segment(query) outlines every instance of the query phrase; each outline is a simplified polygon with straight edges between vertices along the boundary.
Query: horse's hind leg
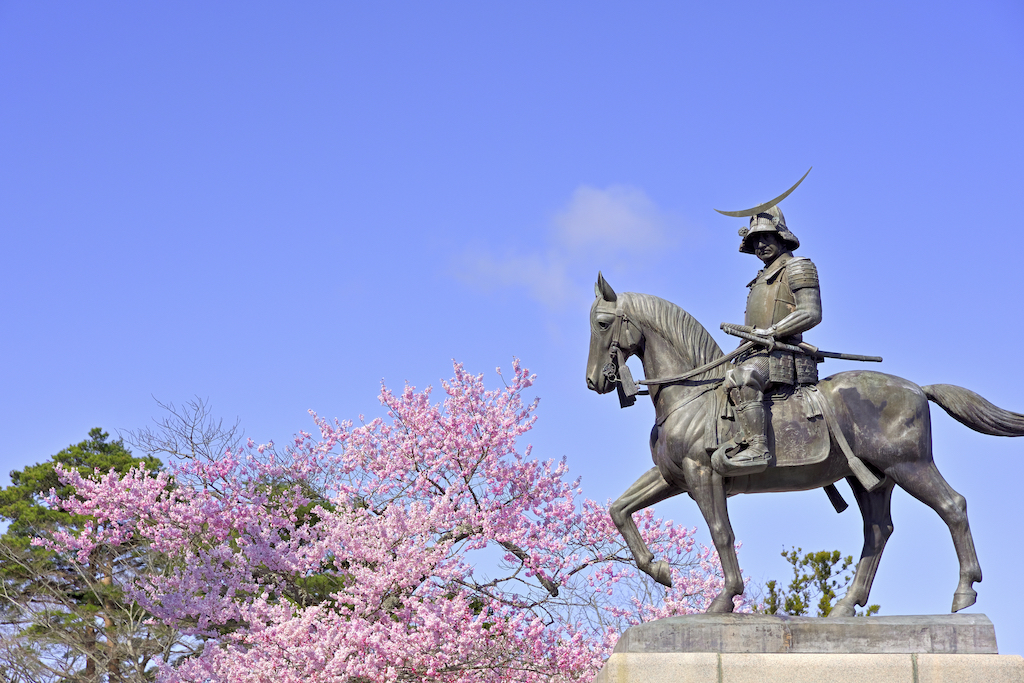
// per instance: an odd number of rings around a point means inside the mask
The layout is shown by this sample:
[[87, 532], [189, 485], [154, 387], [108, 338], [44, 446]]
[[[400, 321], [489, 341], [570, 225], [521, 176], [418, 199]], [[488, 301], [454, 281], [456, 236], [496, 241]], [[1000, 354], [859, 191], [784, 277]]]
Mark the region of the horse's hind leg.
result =
[[956, 612], [975, 603], [977, 596], [972, 584], [983, 579], [968, 521], [965, 498], [954, 490], [944, 479], [931, 460], [924, 462], [919, 461], [899, 463], [887, 469], [886, 474], [894, 479], [903, 488], [916, 498], [935, 510], [949, 527], [960, 566], [960, 580], [955, 592], [951, 611]]
[[654, 557], [641, 536], [632, 517], [633, 513], [680, 493], [680, 489], [666, 481], [656, 466], [643, 475], [622, 494], [609, 508], [610, 516], [622, 535], [636, 560], [638, 568], [648, 574], [658, 582], [668, 587], [672, 585], [669, 564], [663, 560], [653, 563]]
[[829, 612], [829, 617], [854, 616], [856, 612], [855, 605], [865, 606], [885, 545], [893, 530], [890, 512], [891, 495], [894, 485], [892, 479], [887, 479], [877, 488], [869, 493], [855, 477], [847, 477], [863, 517], [864, 531], [864, 544], [861, 556], [856, 568], [853, 582], [845, 596]]

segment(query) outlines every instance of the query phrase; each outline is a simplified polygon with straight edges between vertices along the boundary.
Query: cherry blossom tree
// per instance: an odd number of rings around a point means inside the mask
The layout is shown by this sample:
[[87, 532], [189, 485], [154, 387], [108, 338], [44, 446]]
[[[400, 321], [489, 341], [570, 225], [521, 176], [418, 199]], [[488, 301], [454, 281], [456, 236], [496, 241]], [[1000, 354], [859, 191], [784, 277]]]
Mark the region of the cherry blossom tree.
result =
[[67, 468], [57, 473], [76, 493], [50, 503], [93, 520], [79, 533], [57, 533], [38, 542], [86, 561], [97, 547], [144, 542], [170, 559], [169, 571], [138, 577], [132, 597], [158, 620], [206, 643], [200, 655], [160, 669], [161, 681], [306, 682], [431, 680], [448, 681], [573, 681], [593, 677], [624, 627], [652, 618], [703, 610], [723, 586], [716, 555], [693, 541], [694, 530], [655, 518], [650, 510], [634, 516], [653, 550], [672, 564], [674, 587], [667, 591], [638, 573], [604, 506], [583, 498], [578, 481], [567, 481], [567, 462], [532, 460], [530, 446], [518, 451], [516, 442], [534, 425], [536, 403], [523, 398], [535, 378], [516, 361], [504, 387], [491, 390], [457, 363], [438, 404], [430, 392], [407, 386], [399, 394], [382, 387], [380, 398], [388, 417], [357, 425], [314, 417], [317, 435], [301, 432], [285, 447], [251, 442], [224, 452], [181, 459], [157, 475], [140, 466], [124, 474], [96, 472], [91, 478]]

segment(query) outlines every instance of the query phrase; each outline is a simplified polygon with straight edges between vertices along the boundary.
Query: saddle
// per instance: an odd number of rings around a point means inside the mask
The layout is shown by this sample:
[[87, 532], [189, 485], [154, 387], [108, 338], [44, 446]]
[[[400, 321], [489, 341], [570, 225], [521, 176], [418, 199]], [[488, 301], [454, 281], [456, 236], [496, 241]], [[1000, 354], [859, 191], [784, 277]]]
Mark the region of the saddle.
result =
[[[769, 467], [788, 467], [812, 465], [823, 461], [828, 457], [830, 450], [829, 429], [823, 416], [819, 402], [820, 394], [814, 385], [781, 386], [777, 391], [765, 395], [764, 402], [766, 415], [768, 448], [772, 458]], [[723, 387], [719, 386], [713, 393], [713, 409], [708, 411], [708, 424], [705, 433], [705, 448], [710, 453], [739, 436], [739, 428], [733, 417], [733, 409]]]
[[[768, 468], [805, 466], [820, 463], [828, 457], [833, 439], [845, 456], [852, 473], [867, 491], [871, 491], [881, 485], [884, 475], [871, 468], [854, 454], [839, 426], [830, 403], [815, 385], [784, 386], [764, 396], [767, 444], [771, 458]], [[740, 435], [725, 388], [720, 384], [712, 391], [712, 405], [707, 414], [708, 423], [705, 432], [705, 447], [709, 455], [713, 453], [712, 464], [724, 454], [725, 448]], [[841, 512], [847, 505], [832, 484], [824, 487], [837, 511]]]

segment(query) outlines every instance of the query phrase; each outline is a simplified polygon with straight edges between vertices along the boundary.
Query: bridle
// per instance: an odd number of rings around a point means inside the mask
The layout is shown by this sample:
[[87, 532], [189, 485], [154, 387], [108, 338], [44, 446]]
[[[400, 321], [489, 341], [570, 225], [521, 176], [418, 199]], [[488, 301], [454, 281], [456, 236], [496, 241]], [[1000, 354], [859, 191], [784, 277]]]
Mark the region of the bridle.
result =
[[640, 327], [632, 322], [623, 310], [623, 301], [621, 296], [616, 303], [615, 318], [612, 324], [612, 339], [608, 350], [609, 354], [609, 362], [602, 368], [602, 373], [609, 382], [615, 383], [620, 401], [620, 407], [632, 406], [635, 402], [637, 395], [648, 395], [648, 391], [639, 389], [632, 377], [630, 369], [626, 364], [620, 341], [623, 337], [627, 348], [633, 345], [633, 336], [630, 330], [630, 324], [637, 329], [638, 341], [641, 335]]

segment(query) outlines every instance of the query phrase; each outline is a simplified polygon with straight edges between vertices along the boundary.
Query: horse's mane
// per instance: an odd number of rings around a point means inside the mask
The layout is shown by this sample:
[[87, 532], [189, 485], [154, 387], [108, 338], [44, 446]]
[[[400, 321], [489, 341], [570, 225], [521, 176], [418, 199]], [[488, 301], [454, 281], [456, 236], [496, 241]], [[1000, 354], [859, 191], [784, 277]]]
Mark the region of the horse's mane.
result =
[[[663, 337], [685, 357], [693, 369], [722, 357], [723, 353], [717, 343], [700, 323], [682, 308], [668, 301], [652, 295], [632, 292], [626, 292], [619, 296], [625, 297], [624, 310], [636, 318], [637, 322]], [[693, 379], [720, 379], [724, 377], [727, 364], [722, 364]]]

